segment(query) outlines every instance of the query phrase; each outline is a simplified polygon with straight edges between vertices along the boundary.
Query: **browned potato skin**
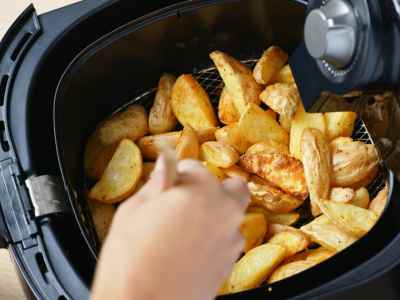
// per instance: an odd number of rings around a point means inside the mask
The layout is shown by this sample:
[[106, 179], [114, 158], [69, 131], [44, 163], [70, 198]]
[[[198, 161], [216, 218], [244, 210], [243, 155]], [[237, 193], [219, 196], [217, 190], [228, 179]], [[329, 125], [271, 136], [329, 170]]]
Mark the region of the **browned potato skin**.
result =
[[197, 131], [199, 130], [217, 127], [217, 119], [209, 98], [207, 94], [200, 84], [191, 75], [185, 74], [178, 78], [173, 87], [171, 99], [171, 107], [176, 117], [183, 126], [190, 126]]
[[245, 152], [251, 145], [243, 136], [238, 124], [234, 123], [216, 130], [215, 135], [217, 141], [225, 143], [232, 146], [233, 148], [241, 154]]
[[278, 152], [283, 153], [289, 155], [289, 149], [287, 144], [280, 143], [273, 140], [268, 140], [253, 145], [246, 151], [246, 155], [257, 154], [255, 153], [265, 152], [269, 153]]
[[170, 104], [171, 99], [172, 89], [176, 79], [173, 75], [169, 74], [163, 74], [159, 81], [158, 88], [153, 105], [150, 111], [149, 116], [149, 130], [151, 134], [159, 134], [168, 132], [173, 130], [177, 126], [177, 121]]
[[299, 213], [295, 212], [287, 213], [283, 214], [275, 213], [269, 211], [263, 207], [259, 206], [249, 206], [247, 210], [247, 212], [259, 212], [264, 214], [268, 222], [271, 223], [290, 226], [289, 225], [296, 223], [299, 219], [300, 217]]
[[255, 247], [260, 245], [263, 241], [267, 230], [267, 223], [264, 214], [260, 213], [246, 213], [244, 220], [241, 225], [240, 231], [243, 236], [245, 240], [245, 244], [244, 251], [246, 253]]
[[155, 167], [155, 163], [153, 162], [144, 162], [143, 165], [142, 178], [146, 183], [150, 178], [151, 174], [153, 171]]
[[257, 63], [254, 69], [253, 75], [257, 82], [264, 85], [268, 84], [274, 76], [276, 76], [288, 60], [288, 54], [278, 47], [272, 46], [265, 51], [262, 56]]
[[385, 186], [377, 195], [371, 202], [369, 205], [369, 210], [373, 212], [378, 216], [381, 216], [383, 212], [385, 209], [388, 198], [388, 194], [389, 190], [388, 183], [386, 183]]
[[197, 133], [189, 126], [188, 126], [183, 129], [183, 130], [177, 144], [176, 149], [176, 153], [177, 157], [179, 160], [188, 159], [199, 159], [200, 149], [199, 141]]
[[240, 162], [240, 166], [247, 172], [255, 174], [268, 181], [285, 192], [301, 200], [307, 199], [308, 193], [302, 163], [298, 160], [282, 153], [267, 153], [263, 152], [249, 155], [242, 155]]
[[328, 113], [325, 113], [325, 117], [327, 129], [326, 133], [328, 140], [332, 140], [338, 137], [350, 137], [353, 133], [355, 122], [357, 118], [357, 114], [354, 112], [332, 112]]
[[350, 204], [363, 208], [368, 208], [370, 204], [370, 198], [368, 190], [364, 187], [361, 187], [355, 191], [355, 195], [353, 199], [350, 202]]
[[220, 122], [227, 125], [234, 123], [238, 121], [240, 117], [240, 114], [235, 105], [232, 97], [228, 92], [227, 88], [226, 87], [222, 90], [219, 102], [218, 110], [218, 114]]
[[217, 127], [213, 127], [205, 129], [197, 130], [196, 131], [199, 141], [200, 145], [201, 144], [205, 142], [211, 141], [215, 141], [216, 139], [215, 134], [218, 128]]
[[295, 82], [291, 69], [289, 65], [285, 65], [279, 72], [278, 74], [271, 79], [270, 83], [277, 83], [275, 82], [282, 83], [295, 83]]
[[332, 167], [330, 149], [328, 144], [323, 134], [317, 129], [312, 128], [308, 128], [303, 131], [301, 143], [302, 160], [304, 168], [305, 177], [310, 197], [312, 214], [315, 216], [319, 215], [321, 212], [318, 204], [320, 199], [329, 199], [330, 189], [331, 173]]
[[268, 281], [269, 284], [276, 282], [295, 275], [308, 269], [318, 264], [312, 261], [302, 260], [297, 260], [299, 261], [295, 261], [284, 264], [277, 268], [271, 275]]
[[102, 242], [104, 241], [107, 235], [112, 222], [112, 220], [115, 214], [116, 209], [113, 205], [107, 204], [102, 203], [88, 199], [88, 202], [93, 221], [99, 241]]
[[227, 177], [234, 178], [239, 178], [246, 182], [249, 180], [250, 176], [250, 174], [242, 170], [239, 166], [235, 165], [231, 166], [231, 167], [223, 169], [223, 171]]
[[202, 160], [207, 161], [218, 167], [223, 168], [228, 168], [234, 165], [238, 162], [239, 158], [239, 154], [235, 150], [234, 148], [226, 144], [219, 142], [215, 142], [212, 141], [201, 144], [200, 151]]
[[150, 160], [156, 160], [159, 154], [161, 145], [166, 144], [174, 148], [175, 148], [181, 135], [181, 131], [171, 132], [157, 135], [147, 136], [142, 138], [138, 141], [138, 145], [144, 158]]
[[203, 164], [211, 174], [213, 174], [217, 179], [221, 181], [225, 179], [227, 177], [222, 169], [207, 161], [202, 161]]

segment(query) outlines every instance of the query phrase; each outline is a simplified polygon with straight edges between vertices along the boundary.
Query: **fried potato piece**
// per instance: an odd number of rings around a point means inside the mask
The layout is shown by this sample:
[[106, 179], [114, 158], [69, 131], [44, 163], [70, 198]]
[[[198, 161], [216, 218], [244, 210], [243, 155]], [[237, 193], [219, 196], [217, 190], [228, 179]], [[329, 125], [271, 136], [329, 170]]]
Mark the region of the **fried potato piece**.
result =
[[275, 141], [273, 140], [268, 140], [253, 145], [246, 151], [246, 155], [254, 154], [262, 152], [272, 153], [274, 152], [278, 152], [283, 153], [289, 155], [289, 149], [287, 144], [283, 144]]
[[145, 162], [144, 164], [143, 162], [142, 178], [146, 183], [150, 178], [151, 174], [153, 171], [155, 167], [155, 163], [151, 162]]
[[140, 150], [131, 140], [123, 139], [120, 143], [106, 168], [101, 178], [89, 192], [89, 198], [97, 201], [111, 204], [119, 202], [130, 196], [135, 190], [138, 183], [142, 175], [143, 165], [142, 156]]
[[312, 241], [317, 243], [326, 248], [333, 251], [340, 251], [349, 246], [357, 240], [357, 238], [341, 230], [329, 220], [327, 216], [321, 215], [309, 223], [299, 228], [303, 231], [309, 236]]
[[151, 134], [159, 134], [168, 132], [173, 130], [177, 126], [177, 121], [170, 104], [171, 100], [172, 89], [176, 79], [173, 75], [169, 74], [163, 74], [160, 79], [154, 102], [150, 110], [149, 117], [149, 130]]
[[285, 257], [286, 253], [286, 249], [280, 245], [267, 243], [252, 249], [243, 256], [235, 265], [228, 281], [230, 293], [234, 293], [258, 287], [262, 282], [266, 280], [273, 271]]
[[288, 225], [279, 224], [277, 223], [269, 223], [268, 226], [268, 234], [269, 238], [279, 233], [287, 231], [300, 231], [301, 234], [305, 234], [303, 232], [296, 228]]
[[270, 284], [287, 278], [302, 272], [316, 265], [316, 263], [312, 261], [302, 260], [297, 260], [299, 261], [295, 261], [284, 264], [277, 268], [271, 275], [268, 281]]
[[231, 145], [234, 149], [240, 153], [244, 153], [251, 145], [251, 143], [249, 142], [241, 135], [242, 133], [237, 123], [234, 123], [216, 130], [215, 135], [217, 141], [222, 142], [226, 144]]
[[216, 137], [215, 138], [215, 133], [218, 128], [216, 127], [212, 127], [214, 128], [210, 128], [197, 130], [196, 131], [199, 141], [200, 144], [210, 141], [215, 141]]
[[260, 100], [269, 106], [269, 107], [280, 115], [284, 117], [289, 120], [292, 120], [297, 108], [299, 102], [301, 102], [299, 93], [295, 84], [279, 83], [267, 86], [265, 90], [260, 94]]
[[323, 213], [327, 216], [330, 221], [343, 231], [353, 236], [359, 238], [366, 234], [375, 224], [378, 218], [374, 212], [349, 204], [339, 203], [331, 201], [321, 201], [319, 205]]
[[212, 142], [207, 142], [202, 144], [200, 148], [200, 154], [202, 159], [209, 162], [218, 167], [224, 168], [228, 168], [236, 164], [239, 160], [239, 156], [235, 149], [229, 145], [221, 142], [216, 142], [210, 141]]
[[244, 252], [246, 253], [255, 247], [260, 245], [263, 241], [267, 230], [267, 223], [264, 214], [260, 213], [246, 213], [244, 220], [241, 225], [240, 231], [243, 236], [245, 243]]
[[171, 99], [171, 106], [174, 113], [180, 123], [184, 126], [188, 125], [197, 130], [212, 128], [217, 126], [217, 119], [208, 95], [199, 83], [190, 75], [182, 75], [178, 78], [173, 87]]
[[354, 140], [350, 137], [340, 137], [333, 139], [330, 143], [331, 153], [337, 152], [340, 151], [341, 147], [345, 144], [352, 143], [353, 141]]
[[354, 198], [348, 203], [362, 208], [368, 208], [370, 203], [370, 198], [368, 190], [364, 187], [362, 187], [355, 191], [355, 193]]
[[200, 148], [198, 136], [196, 132], [189, 126], [186, 126], [183, 130], [179, 139], [177, 143], [176, 149], [176, 153], [177, 157], [179, 160], [188, 159], [199, 159], [200, 153]]
[[330, 191], [331, 171], [332, 168], [330, 150], [329, 146], [325, 139], [324, 135], [317, 129], [311, 128], [307, 128], [303, 130], [301, 144], [302, 162], [303, 162], [305, 177], [310, 197], [311, 209], [313, 216], [318, 216], [321, 212], [318, 206], [319, 199], [328, 199]]
[[291, 69], [289, 65], [285, 65], [271, 80], [270, 83], [277, 83], [275, 82], [282, 83], [295, 83], [295, 82]]
[[240, 166], [246, 171], [257, 175], [266, 180], [283, 191], [299, 199], [304, 200], [308, 195], [302, 162], [290, 156], [278, 152], [270, 153], [263, 152], [261, 153], [251, 154], [242, 156], [240, 162]]
[[355, 192], [354, 190], [350, 188], [345, 188], [335, 187], [331, 189], [329, 199], [332, 201], [343, 203], [347, 203], [352, 204], [351, 202], [354, 198], [355, 196]]
[[236, 107], [233, 99], [229, 93], [228, 92], [227, 88], [226, 87], [222, 90], [219, 101], [218, 112], [219, 120], [224, 124], [231, 124], [237, 122], [240, 118], [240, 114]]
[[328, 140], [332, 140], [338, 137], [350, 137], [353, 133], [355, 122], [357, 118], [357, 114], [354, 112], [331, 112], [325, 113], [326, 127], [326, 133]]
[[261, 92], [261, 87], [255, 80], [250, 69], [234, 58], [220, 51], [215, 51], [210, 54], [210, 57], [213, 61], [220, 75], [224, 82], [229, 94], [232, 98], [237, 109], [240, 114], [244, 112], [247, 104], [252, 103], [258, 105], [260, 102], [259, 96]]
[[85, 148], [84, 159], [84, 165], [85, 173], [91, 178], [96, 180], [100, 179], [107, 165], [115, 151], [117, 145], [113, 144], [108, 146], [104, 146], [100, 141], [96, 132], [90, 136], [87, 143]]
[[226, 295], [230, 293], [229, 283], [228, 279], [227, 281], [226, 279], [220, 288], [218, 292], [218, 294], [219, 296]]
[[264, 52], [262, 56], [257, 63], [254, 69], [253, 74], [254, 77], [257, 82], [264, 85], [268, 84], [274, 76], [276, 76], [286, 63], [288, 59], [287, 53], [280, 48], [275, 46], [271, 46]]
[[283, 246], [286, 250], [286, 257], [289, 257], [293, 255], [306, 249], [310, 243], [308, 236], [303, 232], [299, 230], [287, 230], [278, 233], [269, 239], [268, 243], [273, 244], [277, 244]]
[[283, 192], [279, 189], [274, 187], [264, 180], [256, 176], [252, 176], [249, 181], [248, 186], [252, 196], [251, 204], [264, 207], [270, 211], [277, 213], [288, 213], [299, 207], [303, 202], [303, 201]]
[[181, 131], [172, 132], [156, 135], [147, 136], [142, 138], [138, 141], [138, 145], [144, 158], [150, 160], [156, 160], [160, 152], [160, 147], [165, 144], [171, 146], [172, 148], [176, 148], [179, 139], [181, 135]]
[[115, 214], [116, 209], [113, 205], [107, 204], [102, 203], [88, 199], [88, 202], [95, 229], [100, 242], [102, 243], [106, 237], [112, 222], [112, 220]]
[[361, 186], [366, 186], [373, 180], [378, 169], [379, 157], [374, 145], [366, 144], [359, 141], [352, 141], [339, 144], [336, 144], [332, 155], [332, 161], [333, 169], [331, 181], [332, 186], [359, 188]]
[[285, 131], [290, 132], [291, 128], [291, 122], [292, 120], [287, 117], [283, 115], [279, 115], [279, 123], [280, 125]]
[[273, 140], [285, 144], [289, 144], [289, 138], [287, 133], [279, 124], [276, 120], [271, 117], [268, 113], [258, 106], [254, 104], [248, 104], [248, 105], [242, 114], [238, 124], [240, 129], [241, 135], [242, 138], [247, 140], [249, 143], [253, 144], [272, 139]]
[[386, 182], [385, 186], [377, 195], [371, 202], [369, 205], [369, 210], [375, 213], [377, 216], [381, 216], [386, 207], [387, 201], [388, 201], [388, 197], [389, 187], [387, 183]]
[[336, 252], [323, 247], [319, 247], [319, 248], [311, 250], [308, 251], [307, 254], [306, 260], [308, 261], [312, 261], [318, 264], [319, 263], [328, 259], [337, 253]]
[[247, 210], [247, 212], [259, 212], [264, 214], [269, 224], [271, 223], [283, 225], [291, 225], [295, 223], [299, 220], [300, 216], [299, 213], [295, 212], [287, 213], [274, 213], [270, 211], [269, 211], [263, 207], [257, 206], [250, 206]]
[[239, 166], [235, 165], [231, 166], [231, 167], [223, 169], [223, 171], [227, 177], [233, 178], [237, 177], [242, 179], [242, 180], [247, 182], [249, 180], [250, 174], [242, 170]]
[[227, 177], [222, 169], [207, 161], [202, 161], [203, 165], [207, 168], [210, 173], [214, 175], [217, 179], [221, 180], [221, 181]]

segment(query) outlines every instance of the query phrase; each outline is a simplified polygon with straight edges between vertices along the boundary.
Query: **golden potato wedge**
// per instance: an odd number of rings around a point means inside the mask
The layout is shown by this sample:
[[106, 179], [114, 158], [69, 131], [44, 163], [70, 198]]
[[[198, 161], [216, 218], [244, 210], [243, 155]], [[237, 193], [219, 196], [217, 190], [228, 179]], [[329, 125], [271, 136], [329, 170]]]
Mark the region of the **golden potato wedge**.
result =
[[144, 158], [150, 160], [156, 160], [158, 156], [160, 151], [160, 147], [165, 144], [169, 145], [173, 148], [175, 148], [181, 135], [181, 131], [171, 132], [157, 135], [147, 136], [142, 138], [138, 141], [138, 145], [141, 151]]
[[223, 171], [227, 177], [233, 178], [237, 177], [242, 179], [242, 180], [247, 182], [249, 180], [250, 174], [242, 170], [239, 166], [235, 165], [231, 166], [231, 167], [223, 169]]
[[267, 209], [272, 212], [279, 213], [288, 213], [299, 207], [303, 202], [303, 201], [283, 192], [279, 189], [273, 186], [266, 181], [257, 176], [251, 176], [248, 186], [252, 196], [251, 204], [257, 206], [265, 207]]
[[323, 247], [319, 247], [319, 248], [311, 250], [308, 251], [307, 254], [306, 260], [315, 262], [317, 264], [328, 259], [337, 253], [336, 252]]
[[85, 173], [91, 178], [96, 180], [100, 179], [107, 165], [115, 151], [117, 144], [114, 144], [106, 146], [101, 143], [98, 137], [97, 131], [90, 136], [86, 145], [84, 155], [84, 165]]
[[282, 245], [286, 250], [286, 257], [289, 257], [293, 255], [306, 249], [310, 243], [308, 236], [303, 232], [299, 230], [288, 230], [277, 233], [268, 240], [268, 243]]
[[354, 198], [348, 203], [362, 208], [368, 208], [370, 203], [370, 198], [368, 190], [364, 187], [361, 187], [355, 191], [355, 193]]
[[345, 144], [354, 142], [352, 141], [354, 140], [350, 137], [339, 137], [335, 139], [334, 139], [330, 142], [330, 146], [331, 152], [332, 153], [340, 151], [341, 147]]
[[353, 133], [355, 122], [357, 118], [357, 114], [354, 112], [331, 112], [325, 113], [326, 127], [326, 133], [328, 140], [332, 140], [338, 137], [350, 137]]
[[273, 185], [279, 188], [283, 191], [301, 200], [307, 198], [308, 194], [302, 162], [290, 156], [278, 152], [270, 153], [263, 152], [249, 155], [243, 155], [240, 160], [240, 167], [247, 172], [255, 174], [268, 181]]
[[307, 128], [303, 130], [301, 145], [302, 159], [307, 186], [310, 196], [311, 209], [313, 216], [318, 216], [321, 212], [318, 204], [320, 199], [329, 199], [331, 175], [331, 170], [332, 168], [330, 150], [329, 146], [322, 132], [314, 128]]
[[246, 253], [255, 247], [260, 245], [263, 241], [267, 231], [267, 223], [264, 214], [260, 213], [246, 213], [244, 220], [241, 225], [240, 231], [243, 236], [245, 243], [244, 252]]
[[234, 148], [227, 144], [220, 142], [216, 142], [212, 141], [204, 143], [200, 146], [200, 155], [202, 159], [209, 162], [218, 167], [223, 168], [228, 168], [236, 164], [239, 159], [239, 155]]
[[280, 245], [267, 243], [252, 249], [243, 256], [235, 265], [228, 281], [230, 293], [234, 293], [258, 287], [262, 282], [266, 280], [273, 271], [285, 257], [286, 253], [286, 249]]
[[366, 234], [375, 224], [378, 218], [376, 214], [372, 211], [349, 204], [333, 202], [334, 201], [321, 201], [319, 204], [322, 211], [326, 215], [330, 221], [343, 231], [355, 237], [359, 238]]
[[269, 153], [278, 152], [283, 153], [289, 155], [289, 149], [287, 144], [283, 144], [275, 141], [273, 140], [268, 140], [253, 145], [246, 151], [246, 155], [257, 154], [255, 153], [265, 152]]
[[300, 217], [299, 213], [295, 212], [287, 213], [279, 214], [281, 213], [274, 213], [270, 211], [269, 211], [263, 207], [257, 206], [249, 206], [247, 210], [247, 212], [257, 212], [264, 213], [265, 216], [269, 224], [271, 223], [285, 225], [292, 225], [298, 221]]
[[226, 124], [228, 125], [236, 122], [239, 121], [240, 115], [240, 114], [236, 107], [233, 99], [229, 93], [228, 92], [227, 88], [226, 87], [222, 90], [221, 95], [219, 100], [218, 113], [219, 119], [221, 123]]
[[199, 130], [217, 127], [217, 119], [209, 98], [207, 94], [200, 84], [190, 75], [182, 75], [178, 78], [173, 87], [171, 99], [171, 107], [176, 117], [183, 126], [191, 126], [194, 130]]
[[142, 175], [143, 165], [142, 156], [140, 150], [135, 144], [135, 143], [128, 139], [123, 139], [119, 144], [115, 152], [105, 170], [101, 178], [89, 192], [89, 198], [93, 200], [110, 204], [119, 202], [130, 196], [134, 191]]
[[275, 82], [282, 83], [295, 83], [295, 82], [291, 69], [289, 65], [285, 65], [271, 80], [270, 83], [277, 83]]
[[151, 174], [153, 171], [155, 167], [155, 163], [151, 162], [146, 162], [142, 164], [144, 165], [143, 166], [142, 177], [141, 177], [144, 182], [147, 182], [150, 178]]
[[234, 149], [240, 153], [244, 153], [251, 145], [241, 134], [242, 132], [239, 127], [238, 123], [234, 123], [216, 130], [215, 135], [217, 141], [222, 142], [226, 144], [231, 145]]
[[292, 120], [283, 115], [279, 115], [279, 123], [280, 125], [285, 131], [290, 132], [291, 126], [291, 122]]
[[280, 116], [284, 116], [287, 120], [292, 120], [297, 108], [299, 102], [301, 101], [299, 93], [295, 84], [279, 83], [267, 86], [264, 91], [260, 95], [260, 99], [273, 110], [279, 114]]
[[331, 189], [329, 199], [336, 202], [353, 204], [352, 201], [354, 199], [355, 195], [356, 194], [354, 190], [350, 188], [345, 188], [335, 187]]
[[299, 261], [295, 261], [284, 264], [278, 267], [271, 275], [268, 281], [270, 284], [287, 278], [297, 274], [306, 270], [316, 265], [316, 263], [312, 261], [302, 260], [297, 260]]
[[329, 220], [327, 216], [321, 215], [309, 223], [299, 228], [303, 231], [309, 236], [312, 241], [317, 243], [326, 248], [333, 251], [340, 251], [349, 246], [357, 240], [357, 238], [341, 230]]
[[230, 293], [229, 283], [228, 279], [227, 281], [226, 279], [220, 288], [218, 292], [218, 294], [219, 296], [226, 295]]
[[268, 84], [274, 76], [276, 76], [286, 63], [288, 59], [287, 53], [280, 48], [275, 46], [271, 46], [266, 50], [258, 61], [254, 69], [253, 74], [254, 77], [257, 82], [264, 85]]
[[300, 233], [304, 234], [303, 232], [296, 228], [292, 226], [275, 223], [269, 223], [268, 226], [268, 236], [266, 237], [270, 238], [275, 235], [282, 232], [294, 230], [292, 231], [300, 231]]
[[186, 126], [183, 130], [179, 139], [177, 143], [176, 149], [176, 153], [177, 157], [179, 160], [188, 159], [199, 159], [200, 152], [200, 148], [199, 141], [197, 134], [190, 126]]
[[207, 168], [210, 173], [214, 175], [217, 179], [222, 180], [226, 178], [226, 176], [223, 170], [220, 168], [207, 161], [202, 161], [203, 165]]
[[272, 139], [273, 140], [284, 144], [288, 144], [289, 140], [288, 134], [279, 124], [276, 120], [271, 117], [268, 113], [258, 106], [254, 104], [248, 104], [248, 105], [242, 114], [238, 124], [239, 126], [242, 138], [247, 140], [249, 143], [253, 144]]
[[250, 69], [232, 57], [220, 51], [215, 51], [210, 54], [210, 57], [213, 61], [220, 75], [224, 82], [229, 94], [232, 98], [237, 109], [240, 114], [244, 112], [247, 104], [252, 103], [258, 105], [260, 102], [259, 96], [261, 92], [261, 87], [255, 80]]
[[273, 119], [276, 120], [277, 118], [277, 113], [271, 109], [268, 109], [264, 111]]
[[210, 128], [197, 130], [196, 131], [199, 141], [200, 144], [210, 141], [214, 141], [216, 140], [215, 133], [218, 128], [216, 127], [212, 127], [214, 128]]
[[177, 121], [170, 104], [171, 100], [172, 89], [176, 79], [173, 75], [169, 74], [163, 74], [160, 79], [154, 102], [150, 110], [149, 117], [149, 130], [151, 134], [160, 134], [168, 132], [173, 130], [177, 126]]
[[388, 199], [388, 195], [389, 189], [387, 182], [384, 188], [383, 188], [371, 202], [369, 205], [369, 210], [373, 212], [378, 216], [382, 216], [381, 215], [383, 212], [385, 210]]
[[95, 229], [100, 242], [102, 243], [106, 237], [110, 227], [116, 210], [113, 205], [107, 204], [102, 203], [88, 199], [88, 202]]
[[332, 186], [341, 187], [351, 187], [356, 189], [362, 186], [366, 186], [373, 180], [378, 169], [379, 160], [378, 153], [374, 145], [366, 144], [359, 141], [353, 141], [337, 144], [336, 143], [332, 156], [332, 161], [333, 169], [331, 181]]

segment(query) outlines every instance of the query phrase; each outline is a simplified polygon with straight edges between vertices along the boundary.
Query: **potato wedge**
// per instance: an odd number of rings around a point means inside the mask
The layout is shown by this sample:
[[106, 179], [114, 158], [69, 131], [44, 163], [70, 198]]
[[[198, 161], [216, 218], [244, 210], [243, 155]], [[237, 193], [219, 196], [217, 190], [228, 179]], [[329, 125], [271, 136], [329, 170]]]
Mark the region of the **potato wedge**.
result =
[[349, 188], [343, 188], [335, 187], [331, 189], [329, 199], [332, 201], [343, 203], [347, 203], [352, 204], [352, 200], [353, 200], [355, 196], [355, 192], [353, 189]]
[[176, 147], [179, 139], [181, 135], [181, 131], [171, 132], [157, 135], [147, 136], [142, 138], [138, 141], [138, 145], [141, 151], [144, 158], [150, 160], [156, 160], [158, 156], [160, 151], [160, 147], [164, 144], [166, 144], [174, 148]]
[[226, 87], [222, 90], [221, 95], [219, 100], [218, 113], [219, 119], [221, 123], [229, 125], [230, 124], [237, 122], [240, 118], [240, 114], [236, 107], [233, 99], [228, 92], [227, 88]]
[[143, 165], [142, 156], [140, 150], [131, 140], [123, 139], [119, 144], [115, 152], [105, 170], [101, 178], [89, 192], [89, 198], [101, 202], [110, 204], [122, 201], [128, 197], [134, 192], [139, 181], [142, 175]]
[[355, 193], [354, 198], [348, 203], [362, 208], [368, 208], [370, 203], [370, 198], [368, 190], [364, 187], [361, 187], [355, 191]]
[[283, 191], [301, 200], [307, 198], [308, 194], [302, 162], [290, 156], [278, 152], [270, 153], [263, 152], [261, 153], [251, 154], [242, 156], [240, 162], [240, 167], [247, 172], [255, 174], [268, 181], [273, 185], [279, 188]]
[[191, 126], [194, 130], [199, 130], [217, 127], [217, 119], [209, 98], [207, 94], [200, 84], [190, 75], [182, 75], [178, 78], [173, 87], [171, 99], [171, 107], [176, 117], [183, 126]]
[[283, 153], [289, 155], [289, 149], [287, 144], [283, 144], [275, 141], [273, 140], [268, 140], [253, 145], [246, 151], [246, 155], [257, 154], [255, 153], [265, 152], [269, 153], [278, 152]]
[[239, 126], [242, 138], [246, 139], [249, 143], [253, 144], [272, 139], [273, 140], [285, 144], [289, 144], [289, 138], [287, 133], [279, 124], [276, 120], [271, 117], [268, 113], [258, 106], [254, 104], [248, 104], [248, 105], [242, 114], [238, 124]]
[[228, 168], [236, 164], [239, 159], [239, 155], [234, 148], [227, 144], [220, 142], [206, 142], [201, 145], [200, 150], [200, 155], [202, 159], [209, 162], [218, 167], [224, 168]]
[[241, 115], [246, 109], [246, 105], [250, 103], [259, 104], [260, 102], [259, 96], [261, 92], [261, 87], [255, 80], [250, 69], [232, 57], [220, 51], [215, 51], [210, 54], [210, 57], [213, 61], [220, 75], [224, 82], [228, 92], [231, 96], [238, 111]]
[[307, 128], [303, 130], [301, 144], [302, 162], [303, 162], [305, 177], [310, 197], [311, 209], [313, 216], [318, 216], [321, 212], [319, 208], [319, 199], [329, 199], [331, 175], [331, 170], [332, 168], [330, 150], [329, 146], [322, 132], [314, 128]]
[[200, 144], [210, 141], [214, 141], [216, 140], [215, 133], [218, 128], [217, 127], [213, 127], [211, 128], [196, 130], [196, 131], [199, 141]]
[[101, 203], [96, 201], [93, 201], [89, 199], [88, 202], [95, 229], [100, 242], [102, 243], [106, 237], [112, 222], [112, 220], [115, 214], [116, 209], [113, 205]]
[[232, 292], [230, 292], [229, 281], [227, 280], [226, 279], [220, 288], [218, 292], [218, 296], [226, 295]]
[[286, 63], [288, 59], [288, 54], [280, 48], [275, 46], [271, 46], [265, 51], [257, 63], [254, 69], [253, 74], [254, 77], [257, 82], [264, 85], [268, 84], [274, 76], [276, 76]]
[[141, 177], [144, 182], [147, 182], [150, 178], [151, 174], [153, 171], [155, 167], [155, 163], [153, 162], [144, 162], [143, 165], [142, 177]]
[[106, 146], [101, 143], [98, 137], [97, 131], [90, 136], [86, 145], [84, 155], [84, 165], [85, 173], [91, 178], [96, 180], [100, 179], [108, 163], [111, 159], [118, 144], [114, 144]]
[[276, 223], [269, 223], [268, 226], [268, 238], [270, 238], [275, 235], [286, 231], [300, 231], [301, 234], [305, 234], [303, 232], [296, 228], [288, 225], [284, 225]]
[[326, 134], [329, 141], [330, 141], [338, 137], [350, 137], [353, 133], [355, 122], [357, 118], [357, 114], [354, 112], [331, 112], [325, 113], [326, 127]]
[[220, 128], [215, 133], [216, 140], [232, 146], [234, 149], [240, 153], [244, 153], [251, 145], [242, 135], [241, 136], [242, 132], [240, 129], [238, 124], [236, 123]]
[[383, 188], [371, 202], [369, 205], [369, 210], [373, 212], [378, 216], [381, 216], [386, 207], [388, 197], [389, 188], [387, 182], [384, 188]]
[[249, 180], [250, 176], [250, 174], [242, 170], [239, 166], [235, 165], [231, 166], [231, 167], [223, 169], [223, 171], [227, 177], [233, 178], [237, 177], [242, 179], [242, 180], [247, 182]]
[[256, 176], [252, 176], [248, 182], [248, 186], [252, 196], [251, 204], [257, 206], [261, 206], [267, 209], [272, 212], [279, 213], [288, 213], [299, 207], [303, 202], [303, 201], [283, 192], [277, 188], [273, 186], [266, 181]]
[[188, 159], [199, 159], [200, 153], [200, 148], [198, 136], [196, 132], [189, 126], [186, 126], [183, 130], [179, 139], [177, 143], [176, 149], [176, 153], [177, 157], [179, 160]]
[[243, 236], [245, 243], [244, 252], [246, 253], [255, 247], [260, 245], [263, 241], [267, 231], [267, 223], [264, 214], [260, 213], [246, 213], [244, 220], [241, 225], [240, 231]]
[[267, 243], [252, 249], [243, 256], [235, 265], [228, 281], [230, 293], [234, 293], [258, 287], [262, 282], [266, 280], [273, 271], [285, 257], [286, 249], [280, 245]]
[[284, 214], [276, 213], [269, 211], [263, 207], [257, 206], [249, 206], [247, 210], [247, 212], [257, 212], [264, 213], [264, 214], [269, 224], [271, 223], [285, 225], [292, 225], [298, 221], [300, 217], [299, 213], [295, 212], [287, 213]]
[[170, 104], [171, 100], [172, 89], [174, 84], [176, 80], [175, 76], [168, 74], [163, 74], [160, 79], [154, 102], [150, 110], [149, 117], [149, 130], [151, 134], [160, 134], [165, 133], [171, 131], [175, 128], [177, 124], [177, 120], [173, 112]]
[[291, 122], [292, 120], [283, 115], [279, 115], [279, 123], [280, 125], [285, 131], [290, 132], [291, 126]]
[[226, 178], [226, 176], [223, 170], [220, 168], [207, 161], [202, 161], [203, 165], [207, 168], [210, 173], [214, 175], [217, 179], [222, 181], [222, 180]]
[[318, 264], [319, 263], [328, 259], [337, 253], [336, 252], [323, 247], [319, 247], [319, 248], [311, 250], [308, 251], [306, 259], [308, 261], [312, 261]]
[[271, 79], [270, 83], [295, 83], [295, 82], [291, 69], [289, 65], [286, 65]]
[[359, 238], [366, 234], [375, 224], [378, 218], [374, 212], [349, 204], [339, 203], [331, 201], [321, 201], [319, 204], [322, 211], [328, 218], [330, 221], [343, 231], [355, 237]]
[[310, 243], [308, 236], [303, 232], [299, 230], [286, 230], [288, 231], [283, 231], [271, 237], [268, 241], [268, 243], [273, 244], [277, 244], [284, 247], [286, 250], [286, 257], [289, 257], [293, 255], [306, 249]]
[[344, 144], [352, 143], [353, 141], [354, 140], [350, 137], [339, 137], [335, 139], [334, 139], [330, 142], [330, 146], [331, 152], [332, 153], [340, 151], [341, 147], [343, 147]]
[[341, 230], [329, 220], [327, 216], [321, 215], [309, 223], [299, 228], [303, 231], [309, 236], [312, 241], [317, 243], [326, 248], [333, 251], [340, 251], [349, 246], [357, 240], [357, 238]]
[[282, 280], [302, 272], [316, 265], [316, 263], [312, 261], [302, 260], [297, 260], [299, 261], [295, 261], [284, 264], [277, 268], [271, 275], [268, 281], [269, 284]]

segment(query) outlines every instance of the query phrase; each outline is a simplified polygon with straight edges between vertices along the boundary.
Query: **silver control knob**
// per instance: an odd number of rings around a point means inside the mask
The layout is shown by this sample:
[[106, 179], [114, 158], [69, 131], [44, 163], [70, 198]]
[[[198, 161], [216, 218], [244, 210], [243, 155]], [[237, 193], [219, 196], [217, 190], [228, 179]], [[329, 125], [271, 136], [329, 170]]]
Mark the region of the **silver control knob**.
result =
[[306, 19], [304, 33], [306, 46], [311, 56], [317, 59], [324, 60], [331, 64], [338, 69], [342, 69], [350, 63], [355, 52], [357, 28], [357, 20], [351, 5], [345, 0], [329, 0], [327, 4], [318, 9], [312, 10]]

